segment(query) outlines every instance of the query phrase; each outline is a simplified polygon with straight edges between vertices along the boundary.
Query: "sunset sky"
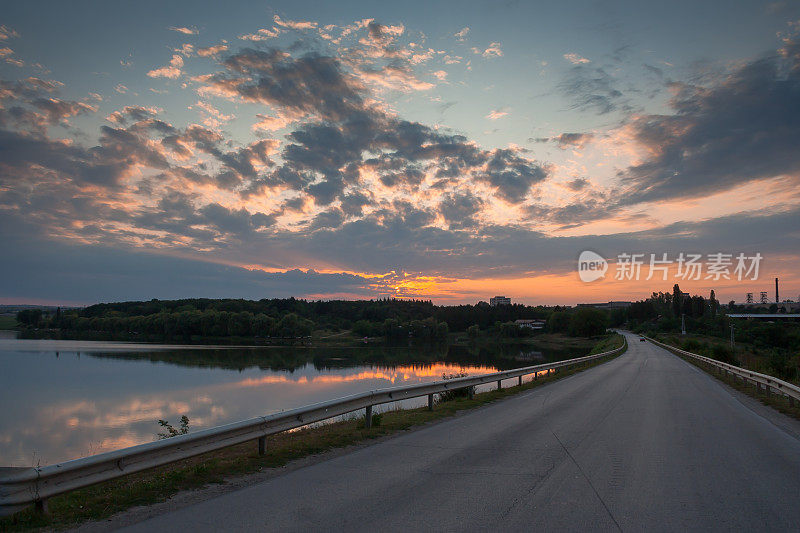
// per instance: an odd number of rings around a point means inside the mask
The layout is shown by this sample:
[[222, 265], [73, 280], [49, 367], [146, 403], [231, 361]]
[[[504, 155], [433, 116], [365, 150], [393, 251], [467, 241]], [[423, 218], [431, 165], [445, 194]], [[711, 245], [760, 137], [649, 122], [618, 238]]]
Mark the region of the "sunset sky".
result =
[[[189, 297], [424, 298], [439, 303], [473, 303], [501, 293], [527, 305], [639, 299], [677, 284], [705, 295], [714, 288], [720, 301], [744, 301], [745, 292], [774, 291], [774, 277], [781, 277], [781, 298], [798, 299], [800, 248], [800, 2], [727, 1], [691, 2], [292, 2], [17, 2], [4, 5], [0, 22], [0, 303], [85, 304], [107, 301]], [[674, 263], [667, 278], [615, 279], [617, 256], [635, 253], [675, 259], [680, 254], [762, 254], [758, 280], [730, 278], [676, 279]], [[586, 284], [577, 277], [577, 258], [585, 249], [611, 260], [606, 278]]]

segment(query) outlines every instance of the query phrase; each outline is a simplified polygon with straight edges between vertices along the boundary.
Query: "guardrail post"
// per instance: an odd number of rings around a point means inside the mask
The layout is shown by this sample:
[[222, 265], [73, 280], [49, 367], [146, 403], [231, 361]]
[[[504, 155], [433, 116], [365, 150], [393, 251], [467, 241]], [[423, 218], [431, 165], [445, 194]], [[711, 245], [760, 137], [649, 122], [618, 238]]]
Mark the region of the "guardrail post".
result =
[[790, 407], [795, 407], [795, 400], [792, 396], [788, 396], [789, 402]]
[[45, 515], [45, 516], [49, 515], [49, 510], [48, 505], [46, 499], [39, 499], [34, 502], [34, 509], [37, 514]]
[[538, 372], [534, 372], [533, 375], [533, 379], [535, 382], [538, 378]]
[[502, 382], [503, 381], [499, 380], [497, 382], [497, 390], [501, 390], [502, 388]]
[[518, 386], [522, 386], [523, 382], [523, 379], [521, 375], [518, 378]]
[[468, 388], [468, 395], [469, 399], [474, 399], [475, 390], [475, 386], [471, 386], [469, 387]]
[[365, 428], [369, 429], [372, 425], [372, 405], [370, 405], [366, 407], [365, 412]]
[[428, 397], [428, 410], [431, 411], [433, 410], [434, 402], [434, 396], [433, 394], [429, 394]]
[[261, 455], [265, 455], [266, 453], [266, 436], [263, 436], [258, 438], [258, 454]]

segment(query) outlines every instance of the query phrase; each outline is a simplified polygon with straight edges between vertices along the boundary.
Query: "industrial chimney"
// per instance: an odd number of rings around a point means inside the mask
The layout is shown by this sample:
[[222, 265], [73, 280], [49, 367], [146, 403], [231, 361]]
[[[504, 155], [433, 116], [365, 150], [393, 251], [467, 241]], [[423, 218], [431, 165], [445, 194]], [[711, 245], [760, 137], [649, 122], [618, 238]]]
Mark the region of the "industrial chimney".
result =
[[775, 293], [776, 303], [780, 303], [779, 296], [778, 283], [778, 279], [776, 276], [775, 281]]

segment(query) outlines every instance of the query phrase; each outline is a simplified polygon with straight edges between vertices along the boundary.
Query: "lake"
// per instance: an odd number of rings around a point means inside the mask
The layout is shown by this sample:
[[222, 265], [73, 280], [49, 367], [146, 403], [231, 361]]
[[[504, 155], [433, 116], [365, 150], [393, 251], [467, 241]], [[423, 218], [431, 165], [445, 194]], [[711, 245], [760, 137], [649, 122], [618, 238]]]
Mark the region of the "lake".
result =
[[[543, 362], [545, 356], [516, 347], [478, 351], [456, 346], [433, 348], [397, 348], [374, 346], [340, 348], [171, 346], [106, 342], [15, 339], [6, 332], [0, 346], [0, 466], [28, 466], [45, 465], [155, 440], [160, 430], [158, 419], [165, 419], [177, 427], [181, 415], [187, 415], [193, 431], [370, 390], [442, 379], [443, 373], [476, 375]], [[407, 401], [406, 406], [425, 404], [425, 398]]]

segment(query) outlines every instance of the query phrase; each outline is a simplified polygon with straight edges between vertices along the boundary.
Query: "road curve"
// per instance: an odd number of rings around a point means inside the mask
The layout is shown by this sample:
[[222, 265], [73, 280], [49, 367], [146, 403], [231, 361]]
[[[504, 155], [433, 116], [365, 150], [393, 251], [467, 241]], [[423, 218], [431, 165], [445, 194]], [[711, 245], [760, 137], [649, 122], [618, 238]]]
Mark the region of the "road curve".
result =
[[779, 427], [710, 376], [664, 350], [628, 334], [629, 352], [606, 364], [453, 418], [219, 497], [140, 522], [126, 529], [131, 532], [179, 530], [200, 531], [406, 531], [569, 530], [648, 531], [795, 530], [800, 526], [800, 441], [797, 434]]

